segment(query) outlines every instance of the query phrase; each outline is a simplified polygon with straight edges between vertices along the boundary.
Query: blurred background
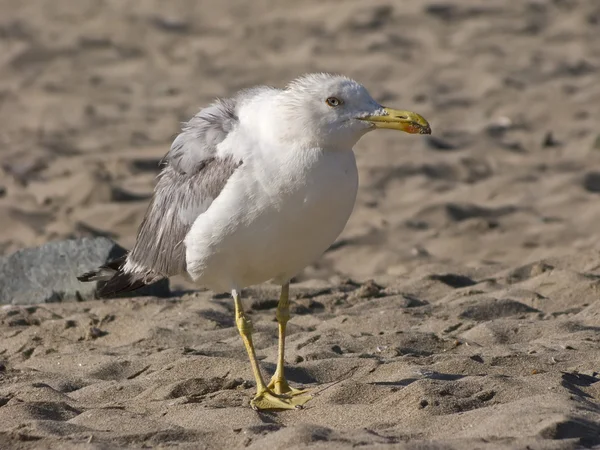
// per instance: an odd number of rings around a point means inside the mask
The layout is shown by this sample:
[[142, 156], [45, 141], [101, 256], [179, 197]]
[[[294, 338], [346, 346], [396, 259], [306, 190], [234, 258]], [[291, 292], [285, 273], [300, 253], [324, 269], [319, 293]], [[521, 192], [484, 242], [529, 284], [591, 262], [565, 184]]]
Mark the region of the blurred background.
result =
[[299, 278], [366, 278], [376, 275], [402, 276], [421, 266], [441, 263], [513, 265], [598, 247], [600, 232], [600, 3], [596, 0], [457, 0], [453, 1], [309, 0], [299, 1], [119, 0], [0, 0], [0, 255], [60, 238], [96, 235], [110, 236], [129, 249], [148, 203], [161, 159], [184, 121], [217, 96], [227, 96], [244, 87], [268, 83], [282, 88], [291, 78], [312, 71], [340, 72], [361, 81], [378, 101], [386, 105], [419, 112], [432, 123], [433, 137], [418, 137], [384, 131], [367, 135], [356, 148], [362, 183], [354, 214], [339, 241]]

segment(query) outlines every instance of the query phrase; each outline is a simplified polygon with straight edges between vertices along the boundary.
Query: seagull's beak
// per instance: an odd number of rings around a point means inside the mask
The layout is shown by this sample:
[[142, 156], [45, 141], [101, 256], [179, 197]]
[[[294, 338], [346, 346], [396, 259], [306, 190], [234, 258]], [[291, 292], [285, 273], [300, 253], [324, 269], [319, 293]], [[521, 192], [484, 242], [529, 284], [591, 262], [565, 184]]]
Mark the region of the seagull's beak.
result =
[[380, 114], [371, 115], [362, 117], [360, 119], [371, 123], [377, 128], [383, 128], [399, 130], [412, 134], [431, 134], [431, 129], [429, 123], [420, 115], [414, 112], [394, 109], [383, 107]]

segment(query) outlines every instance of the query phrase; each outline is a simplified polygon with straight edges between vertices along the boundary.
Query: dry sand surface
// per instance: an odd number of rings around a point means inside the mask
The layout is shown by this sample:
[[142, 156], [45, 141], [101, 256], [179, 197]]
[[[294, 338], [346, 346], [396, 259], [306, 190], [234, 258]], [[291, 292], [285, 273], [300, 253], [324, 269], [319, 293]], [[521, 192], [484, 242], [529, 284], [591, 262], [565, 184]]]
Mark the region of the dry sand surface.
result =
[[[212, 99], [258, 83], [281, 85], [299, 74], [318, 70], [342, 72], [361, 81], [383, 104], [418, 111], [430, 120], [435, 134], [430, 139], [383, 131], [366, 136], [356, 148], [362, 182], [355, 213], [336, 246], [298, 277], [289, 328], [288, 377], [317, 394], [304, 410], [259, 414], [247, 406], [254, 390], [249, 363], [234, 325], [231, 300], [208, 292], [187, 293], [167, 299], [140, 298], [0, 309], [0, 448], [106, 449], [123, 447], [246, 448], [494, 448], [568, 449], [600, 444], [600, 26], [600, 3], [596, 0], [304, 1], [0, 0], [0, 255], [60, 238], [106, 234], [130, 248], [151, 193], [159, 162], [183, 121]], [[246, 303], [254, 318], [258, 351], [266, 372], [273, 372], [277, 348], [274, 312], [278, 291], [269, 285], [246, 292]]]

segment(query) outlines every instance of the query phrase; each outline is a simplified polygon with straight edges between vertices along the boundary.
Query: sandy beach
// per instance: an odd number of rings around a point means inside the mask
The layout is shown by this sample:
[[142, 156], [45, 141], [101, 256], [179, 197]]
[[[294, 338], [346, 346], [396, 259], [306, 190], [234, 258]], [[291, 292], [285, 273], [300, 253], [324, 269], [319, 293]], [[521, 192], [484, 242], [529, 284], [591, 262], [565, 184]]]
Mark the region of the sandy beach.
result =
[[[355, 148], [360, 174], [360, 189], [353, 216], [336, 244], [294, 280], [286, 360], [290, 382], [310, 389], [314, 397], [301, 411], [255, 412], [247, 405], [255, 390], [252, 373], [234, 322], [232, 300], [173, 278], [173, 296], [0, 307], [0, 449], [111, 449], [115, 448], [264, 449], [573, 449], [600, 445], [600, 29], [600, 3], [596, 0], [294, 1], [122, 0], [0, 0], [0, 256], [60, 239], [103, 235], [130, 249], [151, 196], [160, 161], [184, 122], [211, 100], [257, 84], [280, 86], [304, 72], [340, 72], [361, 82], [381, 104], [419, 112], [432, 123], [432, 137], [382, 131], [365, 136]], [[277, 287], [266, 283], [243, 292], [255, 326], [255, 343], [266, 375], [274, 372], [277, 354]]]

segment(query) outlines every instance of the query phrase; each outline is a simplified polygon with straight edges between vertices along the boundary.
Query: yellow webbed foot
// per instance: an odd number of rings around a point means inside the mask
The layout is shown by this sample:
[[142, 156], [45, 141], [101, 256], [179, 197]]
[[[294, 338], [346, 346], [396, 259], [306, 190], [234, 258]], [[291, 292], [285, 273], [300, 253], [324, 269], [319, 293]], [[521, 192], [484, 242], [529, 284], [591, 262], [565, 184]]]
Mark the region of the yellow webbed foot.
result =
[[297, 396], [279, 395], [275, 394], [269, 390], [263, 390], [262, 392], [258, 392], [254, 398], [250, 403], [251, 407], [256, 410], [269, 410], [292, 409], [299, 409], [308, 401], [313, 397], [308, 395], [304, 396], [299, 395]]

